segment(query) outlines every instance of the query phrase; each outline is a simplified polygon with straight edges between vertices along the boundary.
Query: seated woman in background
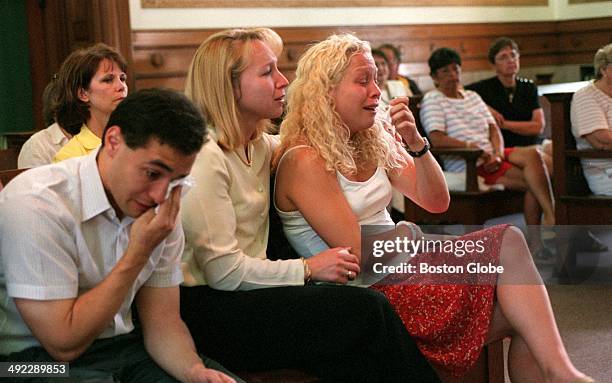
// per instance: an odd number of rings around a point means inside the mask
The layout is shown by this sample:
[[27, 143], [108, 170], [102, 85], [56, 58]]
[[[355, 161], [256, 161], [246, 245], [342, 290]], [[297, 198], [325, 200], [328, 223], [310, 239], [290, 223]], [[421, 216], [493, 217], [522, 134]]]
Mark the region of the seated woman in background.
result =
[[[361, 251], [360, 225], [393, 225], [386, 209], [394, 186], [422, 207], [433, 212], [445, 211], [449, 202], [449, 196], [441, 169], [428, 149], [428, 143], [419, 134], [405, 97], [392, 100], [390, 106], [391, 125], [385, 124], [386, 118], [377, 118], [380, 91], [375, 82], [376, 69], [368, 43], [349, 35], [331, 36], [309, 49], [299, 60], [294, 81], [289, 88], [287, 115], [281, 126], [281, 157], [278, 163], [275, 202], [277, 210], [285, 226], [285, 234], [300, 255], [307, 257], [330, 246], [349, 246], [357, 257], [367, 257]], [[497, 226], [460, 237], [455, 240], [481, 239], [487, 252], [468, 251], [463, 257], [465, 263], [472, 261], [504, 266], [504, 272], [498, 276], [497, 284], [418, 284], [410, 274], [393, 274], [373, 287], [384, 293], [395, 307], [423, 352], [445, 380], [465, 374], [476, 362], [484, 344], [508, 335], [512, 337], [509, 361], [510, 375], [514, 382], [589, 382], [593, 381], [574, 368], [566, 352], [557, 329], [546, 290], [542, 284], [521, 232], [508, 226]], [[408, 223], [413, 239], [422, 237], [418, 226]], [[532, 284], [512, 285], [518, 278]], [[407, 152], [402, 146], [401, 139], [407, 144]], [[433, 253], [432, 260], [443, 253]]]
[[[552, 146], [550, 139], [542, 146], [545, 121], [544, 112], [539, 102], [537, 86], [531, 80], [517, 76], [520, 70], [520, 54], [518, 45], [513, 39], [502, 37], [495, 40], [490, 46], [487, 57], [496, 75], [469, 85], [464, 88], [474, 91], [479, 94], [488, 107], [501, 131], [505, 147], [520, 147], [536, 145], [551, 177], [553, 173]], [[537, 235], [536, 230], [540, 230], [534, 226], [539, 224], [542, 212], [534, 194], [528, 190], [525, 194], [525, 213], [533, 213], [533, 217], [526, 217], [529, 227], [534, 232], [530, 235]]]
[[398, 47], [389, 43], [380, 45], [377, 49], [383, 52], [385, 55], [389, 64], [389, 80], [393, 80], [401, 82], [405, 89], [406, 95], [411, 96], [422, 95], [422, 92], [415, 81], [403, 75], [399, 74], [399, 67], [401, 63], [401, 53]]
[[300, 259], [271, 261], [267, 258], [270, 162], [279, 139], [263, 132], [272, 119], [282, 115], [288, 81], [277, 69], [277, 57], [282, 50], [282, 41], [276, 33], [266, 28], [229, 30], [216, 33], [203, 42], [196, 52], [188, 72], [185, 92], [204, 113], [211, 126], [211, 139], [200, 152], [192, 169], [196, 185], [186, 196], [181, 207], [186, 244], [183, 258], [185, 281], [181, 291], [181, 313], [193, 336], [197, 347], [238, 370], [264, 370], [278, 368], [299, 368], [312, 372], [326, 382], [437, 382], [435, 374], [419, 351], [385, 297], [377, 292], [346, 286], [304, 286], [312, 280], [345, 284], [348, 279], [345, 273], [347, 269], [356, 274], [359, 270], [357, 258], [340, 247], [326, 250], [312, 257], [307, 264]]
[[[544, 112], [539, 103], [537, 87], [533, 81], [518, 76], [520, 69], [520, 53], [517, 43], [512, 39], [505, 37], [497, 38], [491, 45], [487, 56], [490, 64], [495, 72], [495, 76], [467, 85], [466, 89], [476, 91], [487, 105], [502, 133], [505, 145], [510, 147], [538, 145], [542, 143], [545, 121]], [[547, 162], [552, 160], [545, 157]]]
[[[421, 121], [434, 146], [440, 148], [460, 148], [473, 147], [482, 149], [483, 153], [478, 162], [478, 174], [484, 178], [486, 185], [499, 184], [510, 190], [522, 190], [529, 194], [524, 205], [524, 214], [527, 225], [554, 225], [555, 217], [551, 183], [540, 152], [534, 146], [506, 148], [500, 130], [486, 105], [476, 92], [462, 89], [461, 78], [461, 57], [451, 48], [439, 48], [433, 52], [428, 61], [430, 69], [436, 88], [425, 95], [421, 105], [420, 115]], [[442, 156], [446, 172], [460, 172], [465, 170], [465, 162], [456, 156]], [[532, 235], [529, 239], [538, 260], [549, 260], [545, 255], [539, 235]]]
[[382, 51], [377, 49], [372, 49], [372, 55], [377, 69], [377, 73], [376, 80], [377, 84], [381, 90], [381, 102], [383, 103], [383, 107], [388, 105], [391, 99], [388, 91], [386, 85], [386, 83], [389, 78], [389, 64], [388, 60], [385, 55]]
[[[571, 105], [571, 116], [572, 132], [576, 138], [577, 149], [599, 149], [612, 151], [612, 44], [608, 44], [596, 52], [594, 60], [595, 80], [590, 84], [576, 92], [573, 97]], [[612, 159], [582, 159], [582, 168], [590, 189], [595, 194], [612, 196]]]
[[111, 113], [116, 107], [127, 95], [128, 91], [126, 71], [127, 65], [123, 57], [114, 49], [104, 44], [100, 43], [90, 47], [78, 50], [70, 54], [63, 63], [58, 74], [56, 89], [56, 104], [53, 109], [57, 124], [74, 137], [55, 154], [53, 162], [57, 162], [70, 158], [84, 155], [100, 147], [102, 134]]
[[50, 164], [56, 154], [69, 140], [72, 136], [58, 125], [55, 121], [54, 111], [52, 109], [55, 102], [56, 92], [56, 75], [44, 89], [42, 97], [43, 105], [43, 119], [44, 123], [47, 127], [32, 135], [23, 145], [20, 151], [18, 159], [18, 168], [30, 168]]

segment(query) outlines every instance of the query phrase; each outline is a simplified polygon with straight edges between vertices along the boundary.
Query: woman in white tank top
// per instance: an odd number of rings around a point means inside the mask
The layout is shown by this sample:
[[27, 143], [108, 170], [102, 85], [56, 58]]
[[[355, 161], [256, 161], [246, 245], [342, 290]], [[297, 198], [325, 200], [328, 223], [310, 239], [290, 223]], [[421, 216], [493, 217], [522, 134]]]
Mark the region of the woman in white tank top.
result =
[[[449, 204], [449, 195], [441, 169], [428, 150], [428, 145], [418, 132], [406, 98], [391, 100], [389, 114], [392, 125], [378, 118], [382, 111], [378, 109], [380, 91], [375, 82], [376, 68], [367, 43], [351, 35], [331, 36], [309, 49], [299, 60], [295, 79], [288, 90], [288, 113], [281, 127], [281, 158], [278, 162], [275, 204], [284, 223], [287, 236], [304, 258], [327, 247], [346, 246], [363, 261], [370, 256], [361, 241], [360, 224], [392, 224], [384, 209], [390, 200], [391, 186], [396, 188], [428, 211], [443, 212]], [[373, 286], [388, 297], [421, 350], [443, 378], [463, 375], [477, 360], [484, 344], [508, 335], [512, 337], [509, 368], [512, 381], [571, 382], [593, 382], [572, 365], [559, 335], [546, 291], [533, 264], [529, 250], [520, 231], [506, 226], [497, 226], [453, 239], [455, 245], [460, 241], [480, 241], [487, 251], [468, 250], [463, 255], [463, 261], [486, 262], [493, 267], [502, 266], [504, 270], [482, 285], [454, 279], [454, 284], [439, 285], [416, 282], [411, 275], [396, 272]], [[409, 223], [410, 232], [404, 236], [410, 240], [420, 239], [422, 234], [416, 225]], [[447, 252], [440, 250], [418, 254], [442, 257]], [[345, 270], [348, 279], [355, 279], [351, 270]], [[367, 272], [362, 261], [361, 273]], [[408, 147], [402, 148], [402, 140]]]

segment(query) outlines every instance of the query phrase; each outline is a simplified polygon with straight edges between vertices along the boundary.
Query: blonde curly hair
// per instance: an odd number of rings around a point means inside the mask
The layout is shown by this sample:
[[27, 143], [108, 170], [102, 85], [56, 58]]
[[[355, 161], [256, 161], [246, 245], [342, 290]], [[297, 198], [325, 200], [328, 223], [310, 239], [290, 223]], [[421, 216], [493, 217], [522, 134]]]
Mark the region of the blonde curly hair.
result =
[[331, 90], [339, 84], [345, 74], [353, 55], [361, 53], [371, 55], [370, 44], [350, 34], [332, 35], [332, 36], [308, 49], [300, 59], [297, 66], [296, 77], [288, 89], [287, 114], [280, 127], [281, 147], [277, 160], [287, 148], [299, 144], [305, 144], [313, 148], [324, 161], [328, 171], [338, 171], [347, 175], [354, 174], [368, 165], [376, 164], [390, 171], [404, 167], [407, 161], [399, 149], [399, 143], [384, 128], [382, 119], [377, 117], [373, 126], [351, 136], [350, 131], [337, 112]]

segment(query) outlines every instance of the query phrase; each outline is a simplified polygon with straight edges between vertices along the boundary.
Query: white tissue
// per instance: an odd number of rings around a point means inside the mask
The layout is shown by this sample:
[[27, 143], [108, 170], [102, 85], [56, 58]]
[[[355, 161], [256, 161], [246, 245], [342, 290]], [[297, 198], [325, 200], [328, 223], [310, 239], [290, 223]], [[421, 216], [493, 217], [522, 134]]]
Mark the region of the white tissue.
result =
[[[195, 184], [195, 179], [188, 175], [188, 176], [178, 179], [171, 181], [168, 186], [165, 197], [164, 196], [164, 201], [168, 199], [171, 194], [173, 189], [178, 186], [182, 186], [181, 195], [182, 199], [186, 194]], [[155, 207], [155, 213], [157, 214], [160, 206], [159, 205]]]

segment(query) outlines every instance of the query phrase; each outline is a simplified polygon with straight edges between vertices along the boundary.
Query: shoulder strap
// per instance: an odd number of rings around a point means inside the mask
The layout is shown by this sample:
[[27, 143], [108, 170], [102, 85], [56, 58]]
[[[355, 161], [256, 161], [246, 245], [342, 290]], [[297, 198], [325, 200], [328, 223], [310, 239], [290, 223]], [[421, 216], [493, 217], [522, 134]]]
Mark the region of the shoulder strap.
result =
[[277, 177], [281, 164], [283, 160], [287, 154], [295, 149], [300, 148], [310, 148], [310, 146], [306, 145], [297, 145], [287, 149], [280, 158], [276, 167], [276, 171], [274, 175], [274, 190], [272, 190], [272, 201], [275, 209], [276, 207], [276, 200], [275, 196], [276, 192]]

